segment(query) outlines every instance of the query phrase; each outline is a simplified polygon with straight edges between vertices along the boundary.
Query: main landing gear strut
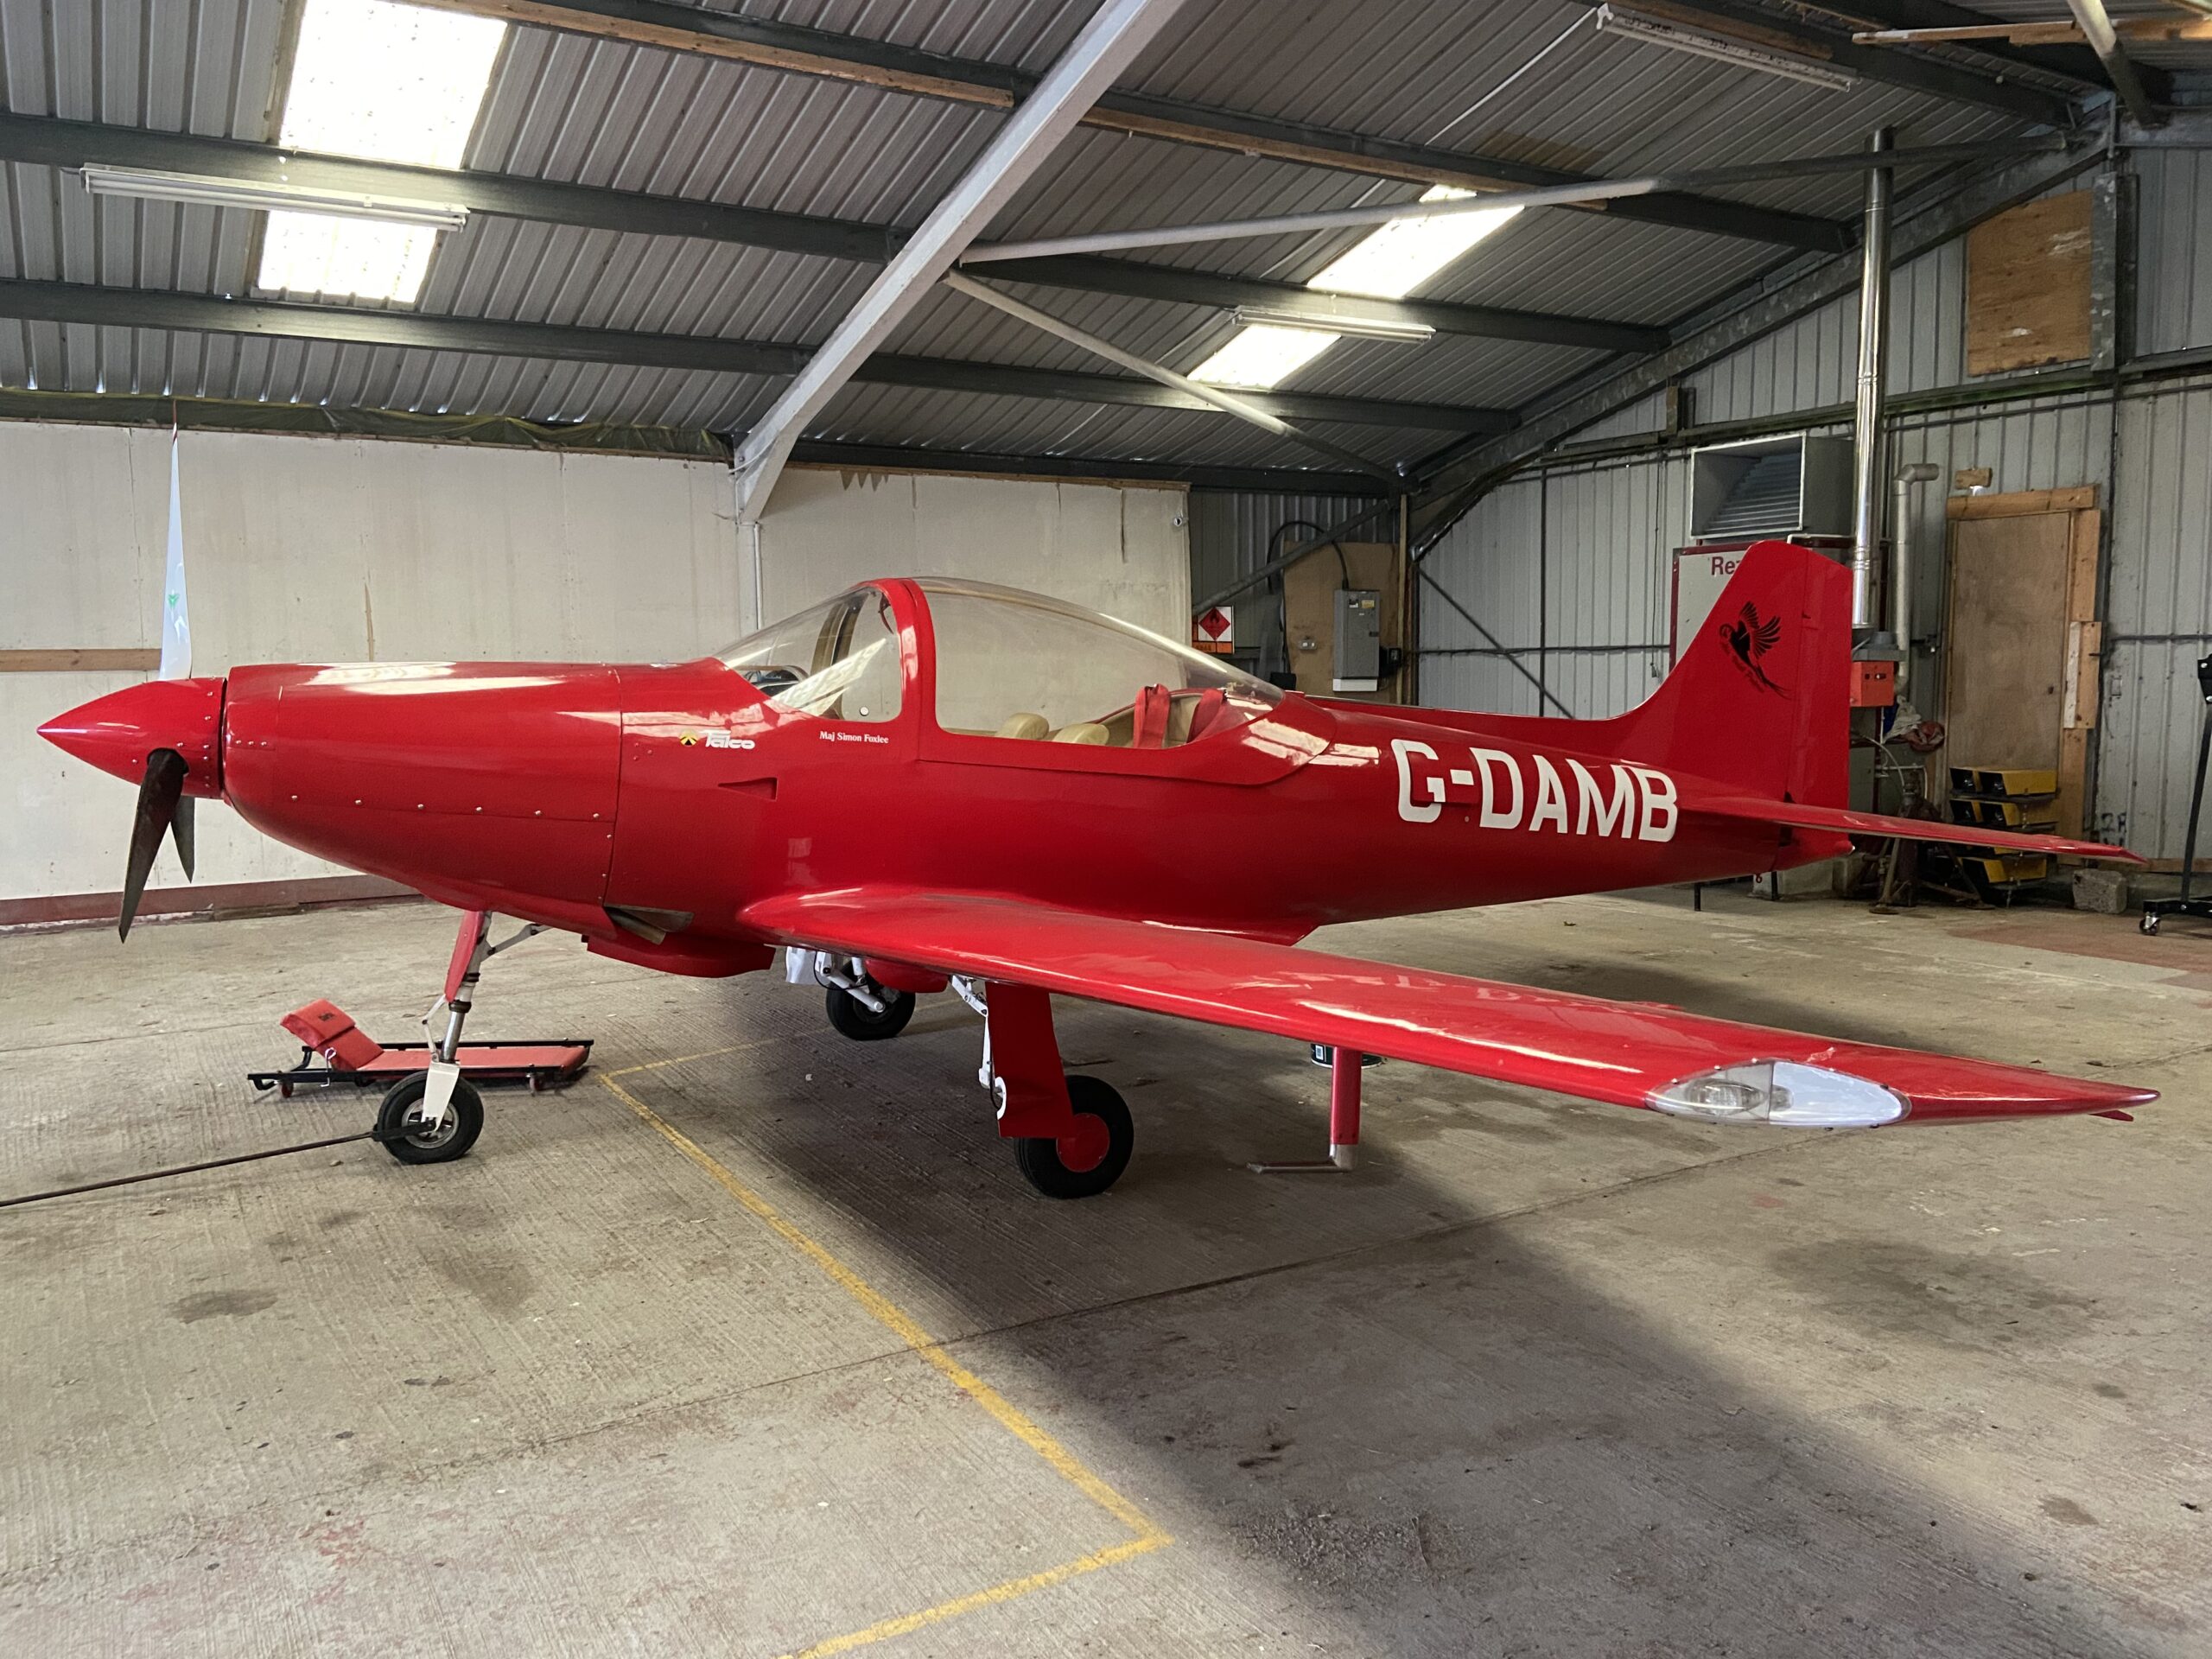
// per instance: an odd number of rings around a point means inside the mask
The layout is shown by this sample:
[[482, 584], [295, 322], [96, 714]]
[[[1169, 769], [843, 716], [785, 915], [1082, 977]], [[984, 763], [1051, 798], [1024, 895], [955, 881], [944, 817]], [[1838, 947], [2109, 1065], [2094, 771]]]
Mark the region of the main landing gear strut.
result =
[[977, 1077], [994, 1100], [1001, 1137], [1014, 1141], [1017, 1167], [1039, 1193], [1066, 1200], [1096, 1196], [1110, 1188], [1128, 1166], [1135, 1142], [1131, 1116], [1118, 1092], [1100, 1078], [1065, 1073], [1056, 1041], [1048, 994], [1034, 988], [1003, 982], [982, 983], [956, 977], [951, 988], [986, 1018], [984, 1058]]
[[425, 1071], [412, 1073], [392, 1086], [383, 1096], [374, 1135], [395, 1160], [412, 1166], [458, 1160], [472, 1147], [483, 1128], [484, 1116], [480, 1094], [462, 1075], [457, 1061], [461, 1033], [486, 961], [545, 930], [532, 923], [497, 944], [489, 940], [490, 913], [483, 911], [463, 912], [441, 1000], [423, 1019], [426, 1029], [441, 1007], [448, 1014], [444, 1035], [435, 1039], [435, 1057]]

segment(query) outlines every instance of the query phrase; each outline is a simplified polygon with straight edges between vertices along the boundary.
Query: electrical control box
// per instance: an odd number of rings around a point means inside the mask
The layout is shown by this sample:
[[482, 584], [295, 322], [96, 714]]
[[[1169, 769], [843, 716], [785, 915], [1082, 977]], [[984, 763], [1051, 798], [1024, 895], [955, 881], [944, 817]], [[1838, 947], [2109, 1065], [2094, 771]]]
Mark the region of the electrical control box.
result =
[[1374, 692], [1379, 689], [1381, 672], [1381, 594], [1376, 589], [1339, 589], [1334, 594], [1334, 652], [1332, 688], [1336, 692]]

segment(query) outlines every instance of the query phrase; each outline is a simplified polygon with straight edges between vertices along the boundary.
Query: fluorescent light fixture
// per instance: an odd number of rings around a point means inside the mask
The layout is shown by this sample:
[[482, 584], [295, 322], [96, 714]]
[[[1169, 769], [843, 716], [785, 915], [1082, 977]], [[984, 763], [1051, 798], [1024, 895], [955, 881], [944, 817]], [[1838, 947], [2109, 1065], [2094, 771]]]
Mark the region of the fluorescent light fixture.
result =
[[1597, 9], [1596, 22], [1599, 30], [1743, 68], [1754, 70], [1830, 90], [1849, 90], [1855, 83], [1855, 76], [1812, 56], [1758, 45], [1737, 37], [1709, 32], [1606, 4]]
[[458, 228], [466, 224], [468, 210], [461, 205], [272, 181], [251, 181], [87, 162], [80, 168], [86, 190], [92, 194], [250, 209], [297, 210], [323, 215], [446, 229]]
[[1432, 338], [1435, 330], [1427, 324], [1381, 321], [1347, 313], [1309, 312], [1263, 306], [1238, 306], [1231, 314], [1240, 324], [1303, 329], [1339, 336], [1421, 344]]
[[[422, 166], [457, 168], [481, 106], [506, 27], [503, 22], [374, 0], [306, 0], [279, 140], [286, 147]], [[372, 223], [378, 215], [336, 215], [326, 206], [318, 210], [272, 212], [266, 228], [257, 287], [270, 290], [412, 302], [423, 285], [439, 228], [431, 223]]]
[[[1491, 213], [1471, 211], [1434, 217], [1394, 220], [1376, 228], [1306, 283], [1310, 289], [1391, 299], [1402, 298], [1509, 222], [1522, 209], [1509, 207]], [[1434, 331], [1348, 316], [1325, 320], [1296, 311], [1262, 315], [1267, 308], [1238, 308], [1236, 315], [1247, 327], [1191, 373], [1196, 380], [1259, 389], [1273, 387], [1344, 335], [1408, 341], [1426, 340]], [[1465, 200], [1477, 193], [1441, 184], [1424, 192], [1421, 201]]]

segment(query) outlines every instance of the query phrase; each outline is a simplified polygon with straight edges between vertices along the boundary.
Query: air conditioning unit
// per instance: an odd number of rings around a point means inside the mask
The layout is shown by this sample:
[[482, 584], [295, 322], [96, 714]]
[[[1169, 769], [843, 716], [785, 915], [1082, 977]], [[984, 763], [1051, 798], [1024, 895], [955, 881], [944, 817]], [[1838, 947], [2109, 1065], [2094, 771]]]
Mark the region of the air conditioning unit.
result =
[[1852, 534], [1852, 442], [1846, 437], [1798, 434], [1708, 447], [1692, 452], [1690, 538], [1694, 542], [1747, 542], [1767, 537], [1799, 539]]

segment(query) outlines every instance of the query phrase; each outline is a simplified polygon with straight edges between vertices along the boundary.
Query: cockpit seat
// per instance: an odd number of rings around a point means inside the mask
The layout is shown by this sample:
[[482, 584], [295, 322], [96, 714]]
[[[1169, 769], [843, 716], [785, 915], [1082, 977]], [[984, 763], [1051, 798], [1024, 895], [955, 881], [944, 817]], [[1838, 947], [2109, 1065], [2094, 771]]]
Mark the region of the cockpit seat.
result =
[[1052, 730], [1050, 723], [1043, 715], [1033, 712], [1018, 712], [1008, 716], [999, 728], [996, 734], [999, 738], [1033, 741], [1046, 740]]
[[1094, 746], [1104, 746], [1109, 742], [1110, 734], [1108, 728], [1101, 723], [1086, 721], [1071, 723], [1053, 734], [1052, 741], [1059, 743]]

